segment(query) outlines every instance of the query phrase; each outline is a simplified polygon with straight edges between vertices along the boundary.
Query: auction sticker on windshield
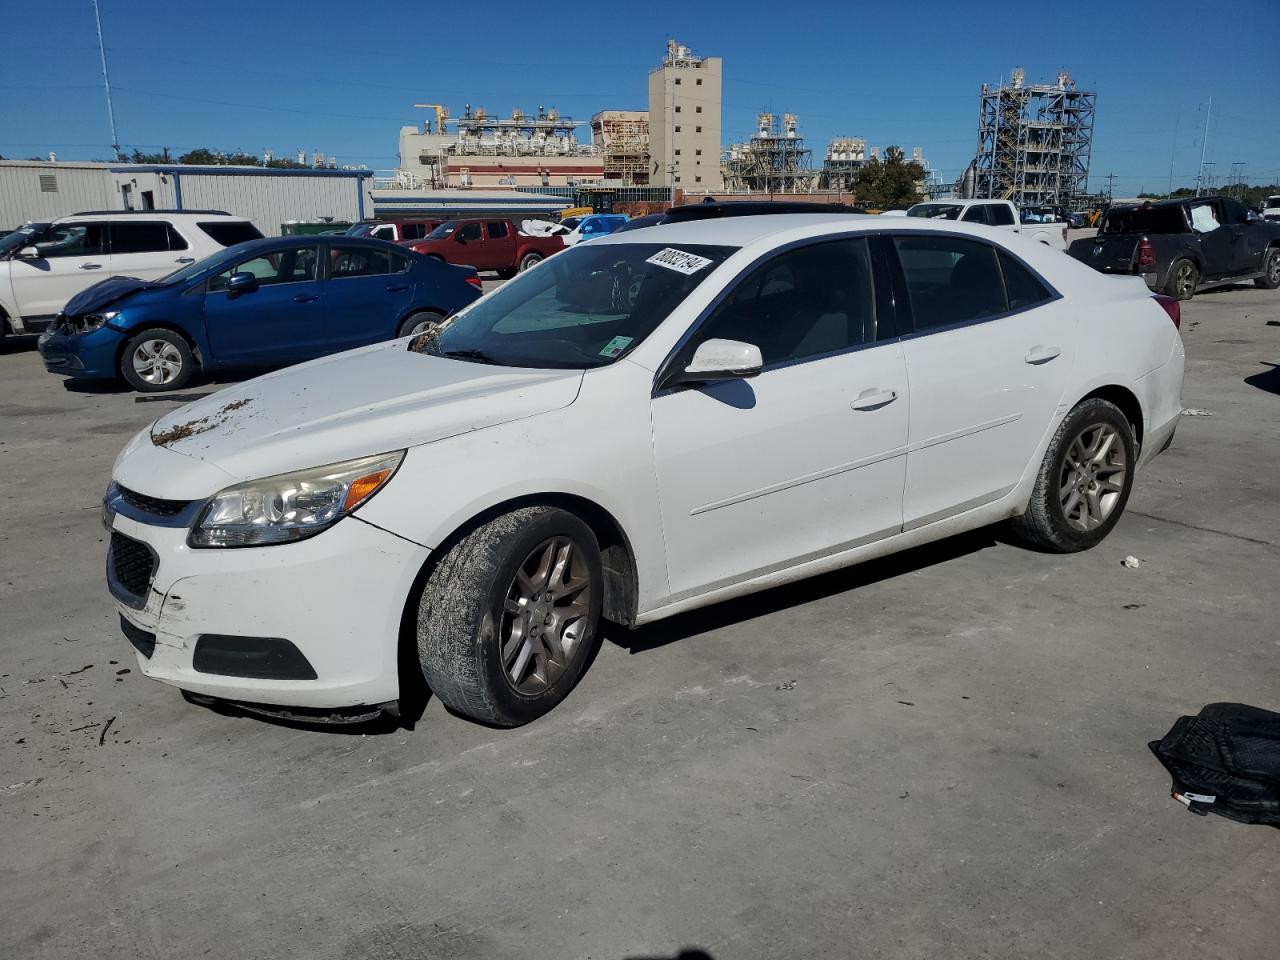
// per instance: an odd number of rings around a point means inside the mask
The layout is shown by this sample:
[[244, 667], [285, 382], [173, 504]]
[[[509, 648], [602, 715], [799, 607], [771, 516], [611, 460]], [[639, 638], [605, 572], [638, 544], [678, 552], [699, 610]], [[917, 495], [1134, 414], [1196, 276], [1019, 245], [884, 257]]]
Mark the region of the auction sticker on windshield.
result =
[[600, 350], [600, 355], [609, 358], [614, 358], [620, 355], [635, 338], [623, 336], [616, 336]]
[[713, 262], [713, 260], [673, 248], [665, 248], [647, 259], [647, 262], [688, 275], [693, 274], [704, 268]]

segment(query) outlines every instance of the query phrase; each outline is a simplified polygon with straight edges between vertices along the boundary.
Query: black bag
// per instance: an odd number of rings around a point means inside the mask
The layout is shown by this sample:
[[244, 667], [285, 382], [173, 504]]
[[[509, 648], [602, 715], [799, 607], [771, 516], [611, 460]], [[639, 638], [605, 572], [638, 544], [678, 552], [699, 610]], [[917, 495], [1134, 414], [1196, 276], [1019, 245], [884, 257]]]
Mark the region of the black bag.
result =
[[1280, 827], [1280, 714], [1236, 702], [1206, 705], [1196, 717], [1181, 716], [1162, 740], [1149, 742], [1150, 749], [1173, 777], [1172, 796], [1201, 817], [1211, 812], [1239, 822]]

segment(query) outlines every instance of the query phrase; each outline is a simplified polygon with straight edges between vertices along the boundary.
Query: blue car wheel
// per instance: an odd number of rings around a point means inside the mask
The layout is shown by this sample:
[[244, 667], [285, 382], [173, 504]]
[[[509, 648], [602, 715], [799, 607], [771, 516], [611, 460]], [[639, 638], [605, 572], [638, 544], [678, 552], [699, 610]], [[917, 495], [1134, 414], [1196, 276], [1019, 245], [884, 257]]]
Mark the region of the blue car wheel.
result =
[[123, 378], [135, 389], [141, 392], [158, 392], [180, 388], [186, 384], [194, 371], [195, 363], [190, 347], [182, 336], [166, 328], [149, 328], [138, 333], [128, 341], [121, 356], [120, 369]]

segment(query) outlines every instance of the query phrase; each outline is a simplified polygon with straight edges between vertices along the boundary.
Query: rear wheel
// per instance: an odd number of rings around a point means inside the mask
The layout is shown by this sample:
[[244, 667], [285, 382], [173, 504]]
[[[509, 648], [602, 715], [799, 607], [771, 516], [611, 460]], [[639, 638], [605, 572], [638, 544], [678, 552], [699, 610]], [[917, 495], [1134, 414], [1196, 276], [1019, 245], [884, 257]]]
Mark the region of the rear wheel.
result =
[[1075, 552], [1093, 547], [1109, 533], [1121, 517], [1132, 487], [1136, 445], [1131, 424], [1117, 406], [1096, 397], [1079, 403], [1060, 424], [1046, 452], [1025, 514], [1010, 521], [1018, 537], [1033, 545], [1056, 552]]
[[158, 392], [182, 388], [194, 373], [195, 362], [190, 346], [181, 335], [165, 328], [151, 328], [142, 331], [128, 341], [121, 356], [120, 371], [126, 382], [140, 392]]
[[529, 252], [522, 257], [519, 264], [519, 271], [522, 272], [531, 268], [544, 259], [542, 255], [536, 252]]
[[1254, 281], [1257, 286], [1266, 289], [1275, 289], [1280, 288], [1280, 248], [1271, 248], [1266, 253], [1263, 264], [1263, 275]]
[[443, 315], [435, 311], [426, 310], [413, 313], [401, 323], [397, 334], [398, 338], [424, 333], [438, 325], [444, 319]]
[[1165, 289], [1166, 294], [1182, 301], [1190, 300], [1194, 295], [1199, 279], [1199, 272], [1196, 266], [1191, 260], [1181, 259], [1172, 264]]
[[479, 527], [451, 548], [428, 577], [420, 602], [417, 623], [417, 643], [422, 671], [433, 693], [452, 709], [480, 721], [501, 726], [518, 726], [544, 715], [566, 697], [584, 671], [595, 648], [602, 605], [603, 577], [599, 547], [592, 531], [580, 518], [560, 509], [538, 506], [512, 511]]

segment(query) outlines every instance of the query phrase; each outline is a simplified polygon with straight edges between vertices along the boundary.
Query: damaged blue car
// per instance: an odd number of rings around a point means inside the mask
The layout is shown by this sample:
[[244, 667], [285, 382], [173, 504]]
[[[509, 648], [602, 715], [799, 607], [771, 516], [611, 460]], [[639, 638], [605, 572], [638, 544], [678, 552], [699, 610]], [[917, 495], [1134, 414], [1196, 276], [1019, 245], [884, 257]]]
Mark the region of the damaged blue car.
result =
[[153, 282], [118, 276], [100, 282], [70, 300], [37, 345], [48, 371], [74, 378], [123, 381], [141, 392], [181, 389], [197, 370], [283, 366], [398, 337], [423, 332], [481, 296], [480, 281], [474, 268], [449, 265], [381, 240], [325, 235], [254, 240], [235, 245]]

